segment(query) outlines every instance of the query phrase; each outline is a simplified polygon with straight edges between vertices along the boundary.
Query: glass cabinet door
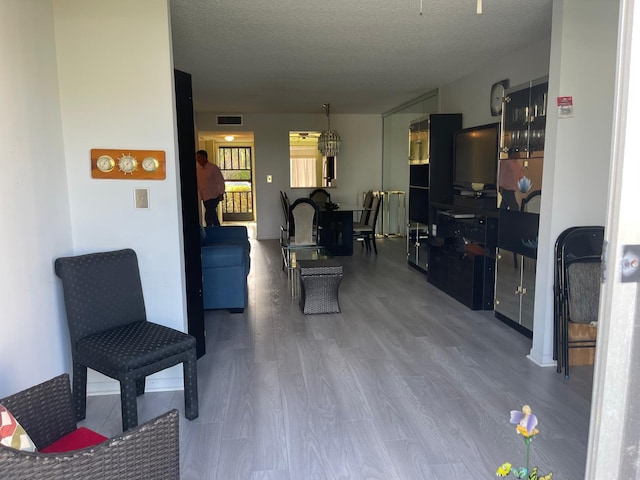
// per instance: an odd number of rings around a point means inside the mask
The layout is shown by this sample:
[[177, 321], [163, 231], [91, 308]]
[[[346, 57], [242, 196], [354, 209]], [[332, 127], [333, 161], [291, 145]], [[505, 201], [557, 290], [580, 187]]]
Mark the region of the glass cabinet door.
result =
[[521, 315], [520, 324], [528, 330], [533, 331], [534, 306], [535, 294], [536, 264], [536, 259], [520, 256], [522, 260], [522, 288]]
[[548, 82], [545, 81], [538, 84], [534, 84], [531, 89], [530, 127], [529, 140], [529, 152], [531, 158], [544, 156], [544, 147], [546, 122]]
[[503, 126], [500, 159], [511, 159], [543, 157], [544, 153], [544, 135], [546, 126], [547, 98], [548, 82], [546, 78], [537, 80], [526, 85], [517, 86], [506, 91], [503, 116]]
[[429, 119], [427, 118], [417, 120], [411, 123], [409, 131], [409, 164], [423, 164], [429, 162]]
[[528, 156], [529, 144], [529, 131], [530, 89], [528, 87], [517, 90], [513, 90], [506, 94], [503, 115], [503, 129], [502, 134], [500, 159], [514, 159], [525, 158]]
[[428, 226], [423, 224], [413, 222], [408, 225], [407, 232], [407, 251], [408, 261], [423, 270], [426, 271], [428, 267]]
[[495, 296], [494, 308], [495, 312], [499, 313], [517, 323], [520, 323], [521, 299], [520, 291], [521, 279], [521, 256], [505, 249], [498, 249], [498, 254], [496, 260], [496, 273]]

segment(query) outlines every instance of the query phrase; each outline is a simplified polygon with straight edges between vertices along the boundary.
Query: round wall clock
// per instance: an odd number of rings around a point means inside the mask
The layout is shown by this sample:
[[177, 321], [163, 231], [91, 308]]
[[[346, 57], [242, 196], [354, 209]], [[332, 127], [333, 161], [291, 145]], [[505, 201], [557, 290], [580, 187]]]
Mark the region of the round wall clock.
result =
[[501, 115], [502, 111], [503, 100], [505, 95], [505, 91], [509, 85], [509, 80], [505, 79], [495, 83], [492, 85], [490, 95], [490, 108], [492, 116], [497, 116]]
[[106, 173], [111, 172], [115, 167], [115, 160], [111, 156], [107, 155], [102, 155], [96, 160], [96, 165], [99, 170]]
[[151, 156], [148, 156], [143, 159], [141, 164], [143, 169], [147, 172], [152, 172], [156, 171], [159, 167], [159, 161], [155, 158]]
[[119, 159], [118, 166], [120, 170], [125, 174], [132, 174], [137, 168], [137, 162], [136, 158], [131, 155], [123, 155]]

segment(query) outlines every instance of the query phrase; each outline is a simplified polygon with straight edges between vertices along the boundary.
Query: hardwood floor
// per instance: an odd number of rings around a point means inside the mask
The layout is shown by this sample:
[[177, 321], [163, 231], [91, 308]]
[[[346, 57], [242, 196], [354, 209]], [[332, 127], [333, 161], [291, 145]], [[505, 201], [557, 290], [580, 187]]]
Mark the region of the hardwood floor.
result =
[[[252, 241], [252, 264], [250, 278], [250, 305], [242, 315], [213, 310], [206, 313], [207, 354], [198, 361], [200, 417], [192, 422], [181, 417], [181, 470], [183, 479], [297, 480], [302, 479], [426, 479], [495, 478], [495, 468], [507, 461], [518, 467], [524, 464], [525, 446], [509, 422], [509, 412], [528, 403], [538, 417], [540, 433], [531, 444], [531, 466], [539, 464], [541, 473], [553, 470], [555, 479], [584, 479], [593, 368], [573, 366], [569, 382], [553, 368], [540, 368], [526, 358], [531, 341], [494, 318], [492, 312], [473, 312], [427, 283], [424, 275], [406, 266], [405, 239], [391, 238], [377, 241], [379, 254], [372, 256], [355, 244], [353, 257], [337, 257], [345, 269], [340, 291], [341, 314], [303, 316], [281, 267], [277, 241]], [[89, 397], [86, 425], [108, 436], [121, 431], [119, 396]], [[183, 412], [183, 392], [147, 393], [138, 400], [140, 422], [175, 407]]]

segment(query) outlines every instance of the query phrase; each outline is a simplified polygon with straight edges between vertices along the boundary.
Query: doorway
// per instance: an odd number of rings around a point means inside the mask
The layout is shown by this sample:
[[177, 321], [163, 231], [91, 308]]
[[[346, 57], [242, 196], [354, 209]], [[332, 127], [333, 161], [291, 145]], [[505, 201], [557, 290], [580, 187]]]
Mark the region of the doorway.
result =
[[223, 223], [236, 222], [255, 222], [255, 183], [254, 132], [219, 132], [199, 132], [199, 140], [200, 148], [206, 150], [210, 158], [220, 169], [225, 179], [225, 199], [219, 204], [219, 215]]
[[223, 222], [238, 221], [254, 221], [253, 197], [253, 158], [251, 146], [217, 146], [217, 163], [225, 179], [225, 199], [221, 202]]

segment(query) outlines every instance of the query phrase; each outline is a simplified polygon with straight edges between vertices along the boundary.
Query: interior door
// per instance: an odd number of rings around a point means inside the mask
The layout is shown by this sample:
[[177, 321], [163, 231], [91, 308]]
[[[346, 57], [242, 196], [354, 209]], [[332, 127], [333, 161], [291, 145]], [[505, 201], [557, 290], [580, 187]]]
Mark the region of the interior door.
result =
[[223, 221], [254, 221], [252, 178], [253, 159], [251, 146], [225, 146], [223, 147], [218, 147], [218, 165], [225, 179], [225, 198], [222, 204]]
[[197, 342], [197, 354], [199, 358], [205, 354], [205, 344], [204, 313], [202, 295], [202, 270], [200, 248], [200, 229], [195, 165], [195, 135], [191, 80], [191, 74], [175, 70], [175, 82], [180, 184], [184, 243], [186, 289], [188, 325], [188, 333], [194, 336]]

